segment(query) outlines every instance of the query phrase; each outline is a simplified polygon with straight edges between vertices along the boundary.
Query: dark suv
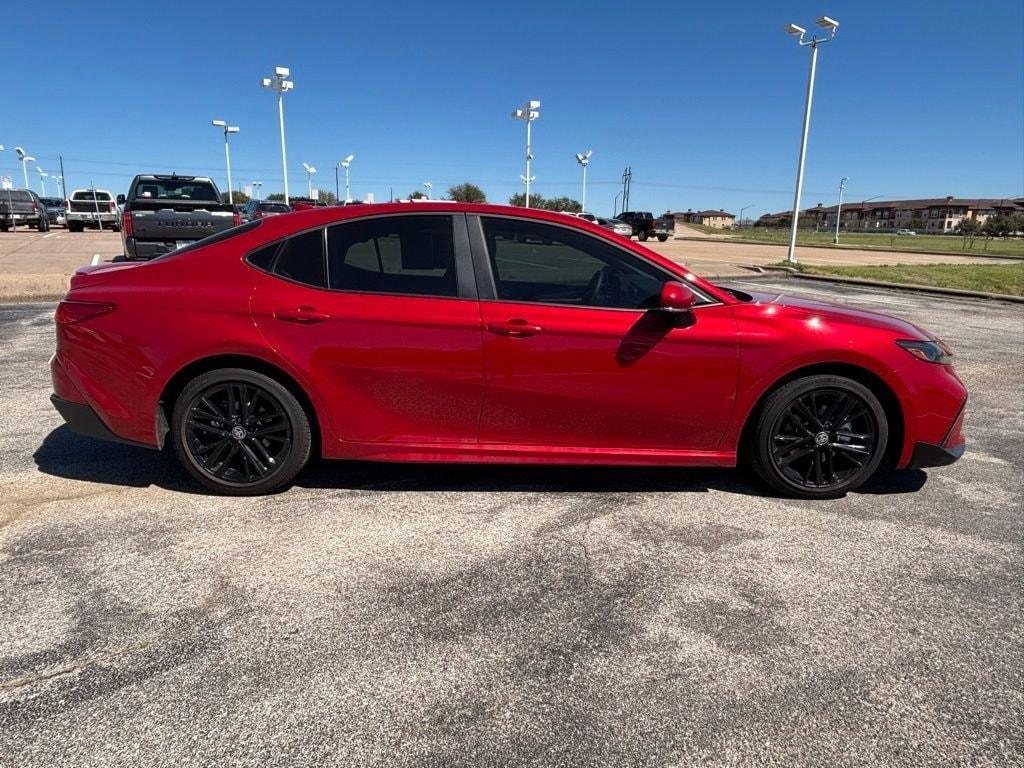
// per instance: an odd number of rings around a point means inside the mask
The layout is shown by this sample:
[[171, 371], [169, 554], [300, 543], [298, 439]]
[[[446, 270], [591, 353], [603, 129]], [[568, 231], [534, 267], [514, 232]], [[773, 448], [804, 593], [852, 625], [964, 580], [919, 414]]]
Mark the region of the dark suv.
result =
[[241, 215], [243, 221], [250, 221], [268, 216], [272, 216], [290, 212], [293, 210], [292, 206], [281, 201], [252, 200], [241, 207]]
[[13, 226], [21, 225], [34, 227], [43, 232], [48, 231], [50, 227], [50, 222], [45, 205], [37, 194], [29, 189], [0, 190], [0, 230], [5, 232]]

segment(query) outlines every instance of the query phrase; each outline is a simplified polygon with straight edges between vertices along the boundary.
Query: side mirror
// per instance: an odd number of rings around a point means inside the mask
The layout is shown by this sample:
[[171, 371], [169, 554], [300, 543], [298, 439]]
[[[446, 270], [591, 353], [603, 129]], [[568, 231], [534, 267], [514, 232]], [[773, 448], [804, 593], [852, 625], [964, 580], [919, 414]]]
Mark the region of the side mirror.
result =
[[677, 281], [668, 281], [663, 284], [660, 294], [659, 305], [660, 311], [671, 312], [689, 312], [697, 301], [694, 293], [685, 285]]
[[116, 196], [116, 200], [117, 204], [122, 205], [124, 204], [126, 200], [126, 196], [123, 194], [119, 194]]

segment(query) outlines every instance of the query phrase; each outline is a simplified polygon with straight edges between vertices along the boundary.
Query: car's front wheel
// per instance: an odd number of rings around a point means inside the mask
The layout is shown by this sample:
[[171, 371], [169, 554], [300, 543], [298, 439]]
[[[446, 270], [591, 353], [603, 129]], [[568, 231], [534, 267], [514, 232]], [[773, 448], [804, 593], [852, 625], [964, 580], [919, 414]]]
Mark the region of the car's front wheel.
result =
[[267, 375], [244, 369], [220, 369], [202, 374], [185, 386], [175, 401], [171, 426], [172, 439], [177, 456], [187, 471], [201, 483], [212, 490], [229, 495], [256, 495], [274, 491], [290, 483], [308, 462], [311, 453], [312, 437], [309, 419], [301, 404], [285, 386]]
[[750, 449], [753, 468], [768, 484], [784, 494], [808, 498], [835, 498], [860, 486], [876, 472], [884, 456], [888, 440], [888, 423], [884, 409], [875, 394], [861, 383], [841, 376], [813, 375], [792, 381], [771, 394], [758, 415], [753, 435], [755, 443]]

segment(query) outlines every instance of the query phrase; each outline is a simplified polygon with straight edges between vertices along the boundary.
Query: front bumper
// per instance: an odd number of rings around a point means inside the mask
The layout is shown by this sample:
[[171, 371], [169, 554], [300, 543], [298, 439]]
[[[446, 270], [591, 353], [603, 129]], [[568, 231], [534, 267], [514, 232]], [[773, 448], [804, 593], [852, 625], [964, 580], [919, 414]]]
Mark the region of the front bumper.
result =
[[955, 462], [963, 455], [965, 448], [963, 443], [953, 448], [946, 448], [927, 443], [917, 442], [915, 446], [907, 469], [916, 469], [949, 465]]

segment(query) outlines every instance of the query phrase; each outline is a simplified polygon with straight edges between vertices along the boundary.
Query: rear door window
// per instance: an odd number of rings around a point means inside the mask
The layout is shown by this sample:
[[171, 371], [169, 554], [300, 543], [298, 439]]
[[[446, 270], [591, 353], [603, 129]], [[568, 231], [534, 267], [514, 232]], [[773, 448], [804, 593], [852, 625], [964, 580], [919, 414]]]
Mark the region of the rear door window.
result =
[[324, 253], [323, 230], [318, 229], [294, 236], [284, 241], [278, 254], [274, 266], [274, 273], [282, 277], [317, 288], [327, 287]]

